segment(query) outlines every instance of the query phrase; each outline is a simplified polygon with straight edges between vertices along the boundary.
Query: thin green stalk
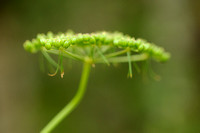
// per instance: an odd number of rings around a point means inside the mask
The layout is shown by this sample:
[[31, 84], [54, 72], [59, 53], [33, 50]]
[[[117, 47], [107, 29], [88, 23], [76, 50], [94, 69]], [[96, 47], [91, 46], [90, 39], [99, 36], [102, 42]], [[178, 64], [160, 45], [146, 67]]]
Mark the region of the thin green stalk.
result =
[[129, 50], [128, 49], [124, 49], [124, 50], [119, 51], [109, 54], [105, 55], [105, 57], [109, 58], [114, 57], [125, 53]]
[[97, 46], [96, 48], [99, 54], [104, 61], [107, 65], [110, 65], [107, 59], [103, 54], [99, 48]]
[[[133, 62], [138, 61], [142, 61], [147, 59], [150, 57], [146, 54], [140, 54], [138, 55], [134, 55], [130, 56], [130, 60], [126, 57], [128, 56], [124, 56], [109, 58], [107, 59], [109, 63], [123, 63], [131, 61]], [[104, 63], [104, 60], [96, 60], [93, 62], [98, 63]]]
[[58, 65], [51, 57], [48, 53], [42, 50], [41, 51], [42, 53], [49, 62], [49, 64], [50, 62], [53, 66], [58, 67]]
[[61, 59], [60, 61], [60, 57], [59, 55], [57, 67], [55, 72], [52, 74], [49, 73], [48, 75], [51, 76], [55, 76], [57, 73], [61, 65], [60, 66]]
[[90, 63], [86, 62], [84, 64], [81, 78], [78, 90], [76, 94], [72, 100], [71, 100], [69, 104], [68, 104], [54, 117], [40, 133], [49, 133], [65, 118], [75, 109], [82, 99], [86, 90], [86, 88], [87, 84], [90, 71], [91, 65]]
[[[80, 56], [76, 54], [74, 54], [68, 51], [64, 50], [62, 50], [63, 54], [61, 54], [65, 57], [71, 58], [76, 60], [83, 61], [85, 61], [83, 60], [85, 59]], [[53, 53], [51, 54], [59, 55], [60, 51], [58, 50], [47, 50], [48, 53]]]
[[127, 52], [128, 62], [129, 67], [128, 78], [130, 76], [131, 79], [132, 77], [132, 68], [131, 57], [130, 59], [131, 55], [131, 52], [129, 51]]
[[62, 50], [64, 53], [72, 57], [77, 60], [83, 61], [84, 60], [83, 57], [80, 56], [76, 54], [74, 54], [68, 51], [64, 50]]

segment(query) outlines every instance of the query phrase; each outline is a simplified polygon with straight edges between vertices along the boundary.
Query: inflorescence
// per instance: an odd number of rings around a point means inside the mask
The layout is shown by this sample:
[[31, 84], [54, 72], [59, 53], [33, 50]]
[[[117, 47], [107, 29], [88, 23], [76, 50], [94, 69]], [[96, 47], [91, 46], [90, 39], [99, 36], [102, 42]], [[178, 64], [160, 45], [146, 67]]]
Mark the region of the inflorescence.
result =
[[[66, 117], [73, 111], [83, 98], [88, 80], [91, 66], [95, 66], [96, 63], [105, 63], [109, 65], [111, 63], [120, 63], [127, 62], [129, 68], [128, 73], [128, 77], [132, 77], [132, 62], [141, 61], [145, 61], [152, 57], [152, 58], [162, 62], [166, 61], [170, 58], [170, 54], [164, 51], [164, 49], [146, 41], [142, 39], [136, 39], [127, 35], [125, 35], [119, 32], [96, 32], [88, 34], [88, 33], [83, 34], [81, 33], [76, 34], [71, 31], [65, 33], [53, 34], [51, 31], [46, 34], [38, 34], [36, 38], [31, 41], [27, 41], [24, 43], [24, 47], [28, 52], [35, 53], [38, 51], [40, 51], [48, 61], [51, 64], [57, 68], [54, 74], [48, 74], [53, 77], [60, 69], [61, 75], [62, 78], [64, 74], [63, 61], [63, 57], [66, 57], [81, 61], [83, 62], [83, 70], [78, 90], [75, 96], [42, 130], [41, 133], [49, 133]], [[48, 53], [59, 55], [58, 62], [57, 64], [52, 57]], [[139, 68], [134, 62], [136, 69]]]
[[164, 51], [164, 49], [146, 41], [142, 39], [136, 39], [134, 38], [119, 32], [102, 32], [86, 33], [84, 34], [80, 33], [76, 34], [71, 31], [69, 31], [65, 33], [53, 34], [52, 32], [48, 32], [45, 36], [45, 34], [38, 34], [36, 38], [31, 41], [27, 40], [24, 44], [24, 48], [29, 52], [34, 53], [40, 50], [45, 48], [47, 50], [57, 50], [61, 49], [63, 50], [67, 50], [71, 47], [77, 46], [79, 48], [92, 47], [96, 47], [96, 46], [100, 48], [104, 46], [109, 46], [110, 48], [121, 49], [128, 49], [133, 52], [138, 53], [144, 53], [148, 55], [150, 57], [152, 57], [157, 60], [162, 62], [167, 60], [170, 58], [170, 54]]

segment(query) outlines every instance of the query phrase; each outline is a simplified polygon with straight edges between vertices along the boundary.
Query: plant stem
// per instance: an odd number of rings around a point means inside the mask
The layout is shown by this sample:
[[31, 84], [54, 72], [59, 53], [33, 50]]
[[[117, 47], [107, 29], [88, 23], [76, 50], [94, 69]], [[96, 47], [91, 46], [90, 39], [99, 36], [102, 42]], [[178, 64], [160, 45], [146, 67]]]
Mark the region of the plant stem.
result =
[[123, 49], [125, 50], [115, 52], [110, 54], [105, 55], [105, 57], [109, 58], [114, 57], [125, 53], [129, 50], [127, 49]]
[[50, 63], [55, 67], [59, 67], [59, 66], [51, 57], [48, 53], [42, 50], [41, 51], [42, 53], [49, 62]]
[[108, 66], [110, 65], [107, 59], [103, 54], [99, 48], [97, 46], [96, 48], [99, 54], [104, 61]]
[[[146, 60], [150, 57], [146, 54], [140, 54], [138, 55], [134, 55], [130, 56], [130, 59], [127, 58], [127, 56], [114, 57], [110, 58], [107, 59], [109, 63], [123, 63], [131, 61], [132, 62], [141, 61]], [[95, 60], [95, 63], [104, 63], [104, 61], [102, 60]]]
[[131, 56], [131, 52], [129, 50], [127, 53], [128, 60], [129, 70], [128, 77], [129, 75], [131, 79], [132, 77], [132, 69]]
[[83, 67], [82, 74], [78, 90], [76, 94], [72, 100], [71, 100], [69, 104], [68, 104], [54, 117], [40, 133], [49, 133], [65, 118], [75, 109], [82, 99], [86, 90], [87, 83], [89, 76], [91, 65], [90, 63], [86, 62], [85, 62]]
[[[62, 50], [63, 54], [61, 54], [65, 57], [71, 58], [76, 60], [83, 61], [85, 61], [83, 60], [85, 59], [80, 56], [76, 54], [74, 54], [68, 51]], [[45, 50], [49, 53], [53, 53], [51, 54], [59, 55], [59, 52], [61, 51], [57, 50]]]

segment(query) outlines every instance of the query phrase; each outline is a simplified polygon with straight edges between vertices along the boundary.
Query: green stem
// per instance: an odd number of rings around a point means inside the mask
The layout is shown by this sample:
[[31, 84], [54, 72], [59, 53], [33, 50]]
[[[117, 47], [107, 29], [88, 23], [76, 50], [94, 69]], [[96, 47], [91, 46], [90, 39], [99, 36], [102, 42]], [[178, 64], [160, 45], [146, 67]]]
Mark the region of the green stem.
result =
[[[146, 60], [150, 57], [146, 54], [140, 54], [138, 55], [134, 55], [130, 56], [130, 59], [127, 58], [127, 56], [123, 56], [110, 58], [107, 59], [109, 63], [123, 63], [131, 61], [132, 62], [141, 61]], [[104, 61], [102, 60], [95, 60], [95, 63], [104, 63]]]
[[99, 54], [104, 61], [108, 66], [110, 65], [108, 61], [107, 62], [107, 58], [106, 58], [98, 47], [96, 47], [97, 50]]
[[132, 69], [131, 56], [131, 52], [129, 50], [127, 53], [128, 60], [129, 70], [128, 77], [129, 75], [131, 79], [132, 77]]
[[54, 66], [56, 67], [60, 67], [59, 66], [51, 57], [48, 53], [42, 50], [41, 51], [42, 53], [49, 62], [50, 63]]
[[105, 55], [105, 57], [109, 58], [114, 57], [125, 53], [129, 50], [127, 49], [123, 49], [125, 50], [115, 52], [110, 54]]
[[72, 100], [71, 100], [69, 104], [68, 104], [54, 117], [40, 133], [49, 133], [66, 117], [75, 109], [82, 99], [86, 90], [87, 83], [89, 76], [91, 65], [90, 63], [86, 62], [84, 64], [81, 78], [78, 90], [76, 94]]
[[[68, 57], [76, 60], [83, 61], [85, 61], [83, 60], [85, 59], [80, 56], [72, 53], [68, 51], [62, 50], [63, 54], [61, 54], [65, 57]], [[60, 51], [58, 50], [47, 50], [48, 53], [50, 53], [54, 54], [59, 55]]]

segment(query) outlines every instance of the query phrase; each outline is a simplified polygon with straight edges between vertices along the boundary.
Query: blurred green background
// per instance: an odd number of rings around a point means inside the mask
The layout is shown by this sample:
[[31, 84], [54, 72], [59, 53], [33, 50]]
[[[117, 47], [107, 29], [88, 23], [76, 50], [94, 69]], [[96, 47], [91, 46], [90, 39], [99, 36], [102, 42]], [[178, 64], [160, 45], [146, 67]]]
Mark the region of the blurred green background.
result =
[[55, 129], [53, 133], [200, 133], [200, 86], [200, 64], [199, 60], [200, 54], [200, 25], [200, 1], [196, 0], [98, 0], [2, 0], [0, 3], [0, 133], [38, 133], [46, 124], [75, 94], [79, 81], [81, 70], [81, 63], [75, 62], [71, 65], [66, 62], [65, 73], [64, 80], [58, 75], [54, 77], [48, 77], [47, 72], [41, 73], [39, 65], [39, 54], [30, 54], [24, 51], [22, 44], [25, 40], [34, 38], [37, 33], [46, 33], [47, 31], [60, 32], [64, 32], [69, 29], [79, 32], [90, 32], [102, 30], [114, 31], [117, 30], [123, 32], [132, 36], [144, 38], [163, 47], [172, 54], [171, 60], [165, 64], [153, 63], [153, 70], [163, 78], [159, 81], [155, 81], [148, 76], [137, 74], [134, 70], [134, 77], [131, 79], [127, 79], [128, 64], [121, 64], [116, 67], [112, 66], [98, 65], [92, 71], [90, 78], [86, 95], [78, 108]]

